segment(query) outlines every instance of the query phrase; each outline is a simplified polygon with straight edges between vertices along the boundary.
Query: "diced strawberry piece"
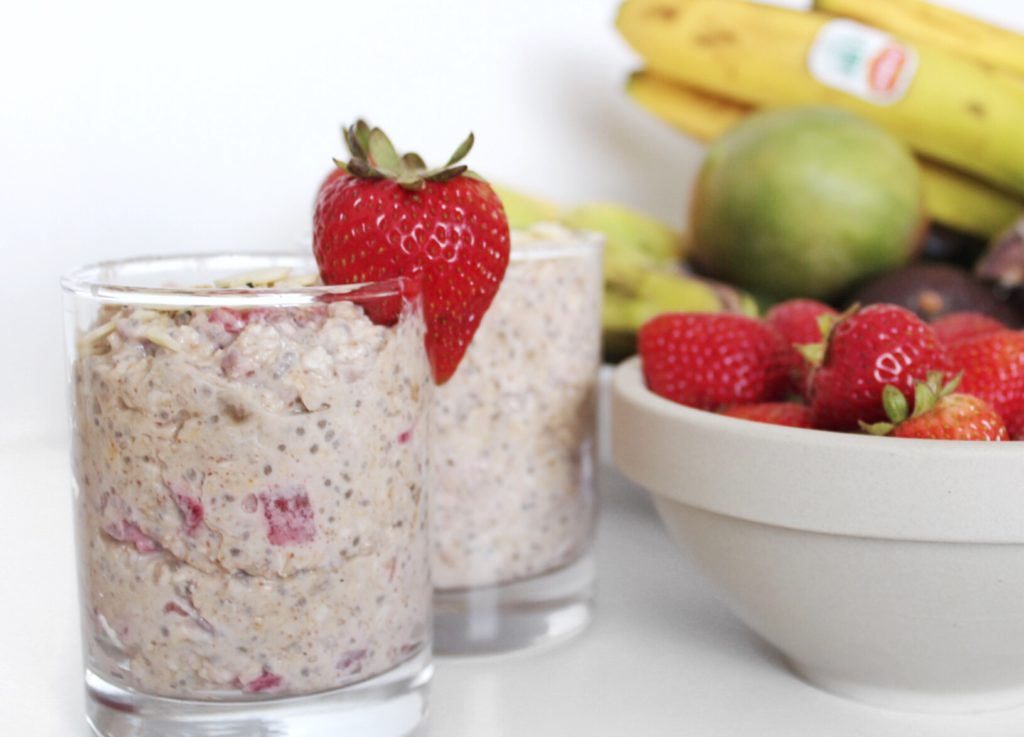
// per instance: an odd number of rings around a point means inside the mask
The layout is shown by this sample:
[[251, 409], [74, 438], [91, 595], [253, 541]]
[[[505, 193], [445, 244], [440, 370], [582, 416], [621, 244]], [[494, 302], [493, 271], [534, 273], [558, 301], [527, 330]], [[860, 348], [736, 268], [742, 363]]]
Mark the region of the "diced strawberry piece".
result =
[[268, 529], [268, 540], [273, 545], [301, 544], [311, 541], [315, 535], [314, 513], [307, 494], [304, 489], [294, 489], [288, 494], [278, 491], [262, 493], [259, 498], [263, 505], [264, 513]]
[[128, 542], [133, 544], [138, 552], [146, 554], [160, 551], [160, 545], [154, 540], [148, 536], [133, 522], [124, 519], [120, 523], [107, 525], [103, 530], [113, 538], [121, 542]]
[[337, 663], [336, 667], [339, 671], [358, 673], [362, 668], [362, 662], [368, 653], [367, 649], [352, 649], [342, 654]]
[[287, 315], [296, 325], [304, 327], [311, 326], [318, 328], [322, 326], [326, 321], [328, 316], [327, 306], [324, 304], [316, 304], [301, 309], [281, 310], [271, 311], [279, 315]]
[[264, 668], [261, 675], [241, 685], [241, 689], [246, 693], [258, 693], [268, 691], [279, 687], [282, 682], [281, 676], [275, 674]]
[[209, 317], [210, 322], [220, 325], [228, 334], [237, 335], [242, 331], [248, 322], [248, 316], [245, 314], [233, 309], [224, 307], [219, 307], [211, 311]]
[[196, 497], [180, 490], [173, 485], [170, 485], [170, 491], [175, 502], [182, 514], [184, 519], [186, 534], [190, 536], [194, 534], [196, 530], [203, 521], [205, 512], [202, 502]]
[[185, 605], [179, 603], [175, 601], [170, 601], [166, 602], [163, 609], [164, 613], [173, 614], [191, 619], [198, 627], [207, 632], [212, 633], [215, 631], [213, 625], [200, 613], [195, 604], [192, 593], [192, 584], [188, 583], [183, 592], [178, 591], [186, 601]]
[[152, 553], [157, 551], [161, 548], [158, 543], [148, 536], [134, 523], [126, 522], [124, 528], [127, 540], [134, 544], [138, 552], [143, 553]]

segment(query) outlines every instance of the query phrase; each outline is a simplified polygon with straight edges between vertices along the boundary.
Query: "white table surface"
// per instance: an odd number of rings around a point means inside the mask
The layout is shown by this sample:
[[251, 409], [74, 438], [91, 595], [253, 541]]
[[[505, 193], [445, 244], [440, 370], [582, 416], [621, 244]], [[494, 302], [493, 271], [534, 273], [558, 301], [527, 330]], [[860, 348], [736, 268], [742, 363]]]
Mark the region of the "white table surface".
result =
[[[774, 652], [753, 637], [721, 604], [667, 537], [645, 495], [607, 467], [602, 474], [603, 509], [597, 548], [600, 582], [597, 616], [590, 629], [577, 639], [549, 649], [498, 658], [438, 661], [432, 698], [431, 737], [654, 737], [688, 735], [715, 737], [784, 735], [788, 737], [1019, 737], [1024, 734], [1024, 709], [955, 718], [889, 712], [855, 704], [815, 690], [787, 672]], [[26, 442], [0, 447], [0, 479], [4, 479], [0, 529], [0, 556], [11, 576], [0, 605], [0, 718], [6, 735], [37, 737], [85, 737], [78, 636], [67, 456], [63, 442]]]

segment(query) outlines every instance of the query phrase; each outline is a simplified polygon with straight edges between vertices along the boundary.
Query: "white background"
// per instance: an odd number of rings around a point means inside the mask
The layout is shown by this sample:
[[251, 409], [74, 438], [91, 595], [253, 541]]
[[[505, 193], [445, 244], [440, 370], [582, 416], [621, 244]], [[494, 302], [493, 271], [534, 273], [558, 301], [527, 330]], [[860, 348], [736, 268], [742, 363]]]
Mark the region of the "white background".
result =
[[[615, 198], [681, 224], [686, 192], [700, 157], [699, 147], [672, 133], [626, 101], [621, 84], [637, 61], [612, 30], [616, 0], [320, 0], [313, 2], [73, 2], [40, 0], [7, 4], [0, 27], [0, 238], [3, 256], [0, 441], [65, 432], [59, 273], [84, 262], [128, 255], [217, 249], [235, 251], [292, 247], [307, 229], [313, 192], [340, 147], [338, 124], [363, 114], [387, 128], [401, 148], [416, 148], [433, 159], [446, 155], [470, 128], [479, 135], [472, 165], [489, 177], [564, 201]], [[1013, 0], [944, 0], [982, 16], [1024, 29], [1024, 3]]]

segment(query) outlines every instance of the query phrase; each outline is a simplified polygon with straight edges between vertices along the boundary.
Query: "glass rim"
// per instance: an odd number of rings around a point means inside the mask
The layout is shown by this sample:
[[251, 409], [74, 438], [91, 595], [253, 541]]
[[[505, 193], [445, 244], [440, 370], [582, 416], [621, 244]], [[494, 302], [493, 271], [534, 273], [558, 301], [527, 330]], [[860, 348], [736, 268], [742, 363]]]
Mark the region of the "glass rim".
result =
[[244, 276], [248, 271], [278, 267], [299, 269], [298, 275], [317, 272], [313, 255], [294, 251], [203, 252], [154, 256], [148, 255], [106, 260], [81, 266], [61, 276], [60, 285], [64, 293], [109, 303], [174, 308], [199, 307], [286, 307], [328, 303], [328, 297], [357, 297], [365, 301], [399, 296], [407, 297], [418, 291], [407, 287], [418, 279], [410, 277], [397, 277], [372, 282], [338, 285], [235, 287], [219, 286], [153, 286], [133, 285], [115, 277], [119, 272], [153, 277], [176, 269], [180, 272], [193, 268], [197, 271], [197, 281], [202, 279], [202, 273], [217, 269], [235, 273], [230, 276]]
[[[546, 238], [543, 233], [538, 233], [528, 229], [512, 229], [512, 238], [509, 262], [548, 260], [586, 255], [601, 255], [605, 246], [605, 237], [598, 233], [590, 231], [565, 230], [572, 238]], [[524, 239], [532, 245], [526, 247], [517, 247], [517, 242]]]

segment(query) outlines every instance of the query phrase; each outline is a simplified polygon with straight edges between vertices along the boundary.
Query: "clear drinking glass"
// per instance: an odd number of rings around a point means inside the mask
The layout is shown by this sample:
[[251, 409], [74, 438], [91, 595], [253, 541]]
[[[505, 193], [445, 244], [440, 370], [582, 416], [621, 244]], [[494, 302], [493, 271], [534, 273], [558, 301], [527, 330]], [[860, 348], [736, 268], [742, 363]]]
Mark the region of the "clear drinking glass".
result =
[[424, 719], [431, 668], [431, 597], [426, 490], [428, 413], [432, 386], [424, 349], [419, 289], [404, 280], [352, 287], [315, 287], [313, 259], [290, 255], [226, 255], [127, 260], [83, 268], [64, 279], [73, 444], [73, 486], [89, 723], [98, 734], [116, 736], [282, 735], [388, 737], [411, 734]]
[[453, 379], [435, 390], [431, 455], [432, 566], [435, 589], [435, 650], [443, 654], [493, 653], [521, 648], [579, 632], [589, 622], [592, 610], [594, 569], [590, 553], [595, 519], [594, 456], [597, 376], [599, 367], [602, 276], [600, 240], [555, 226], [536, 226], [528, 231], [513, 231], [511, 260], [503, 282]]

